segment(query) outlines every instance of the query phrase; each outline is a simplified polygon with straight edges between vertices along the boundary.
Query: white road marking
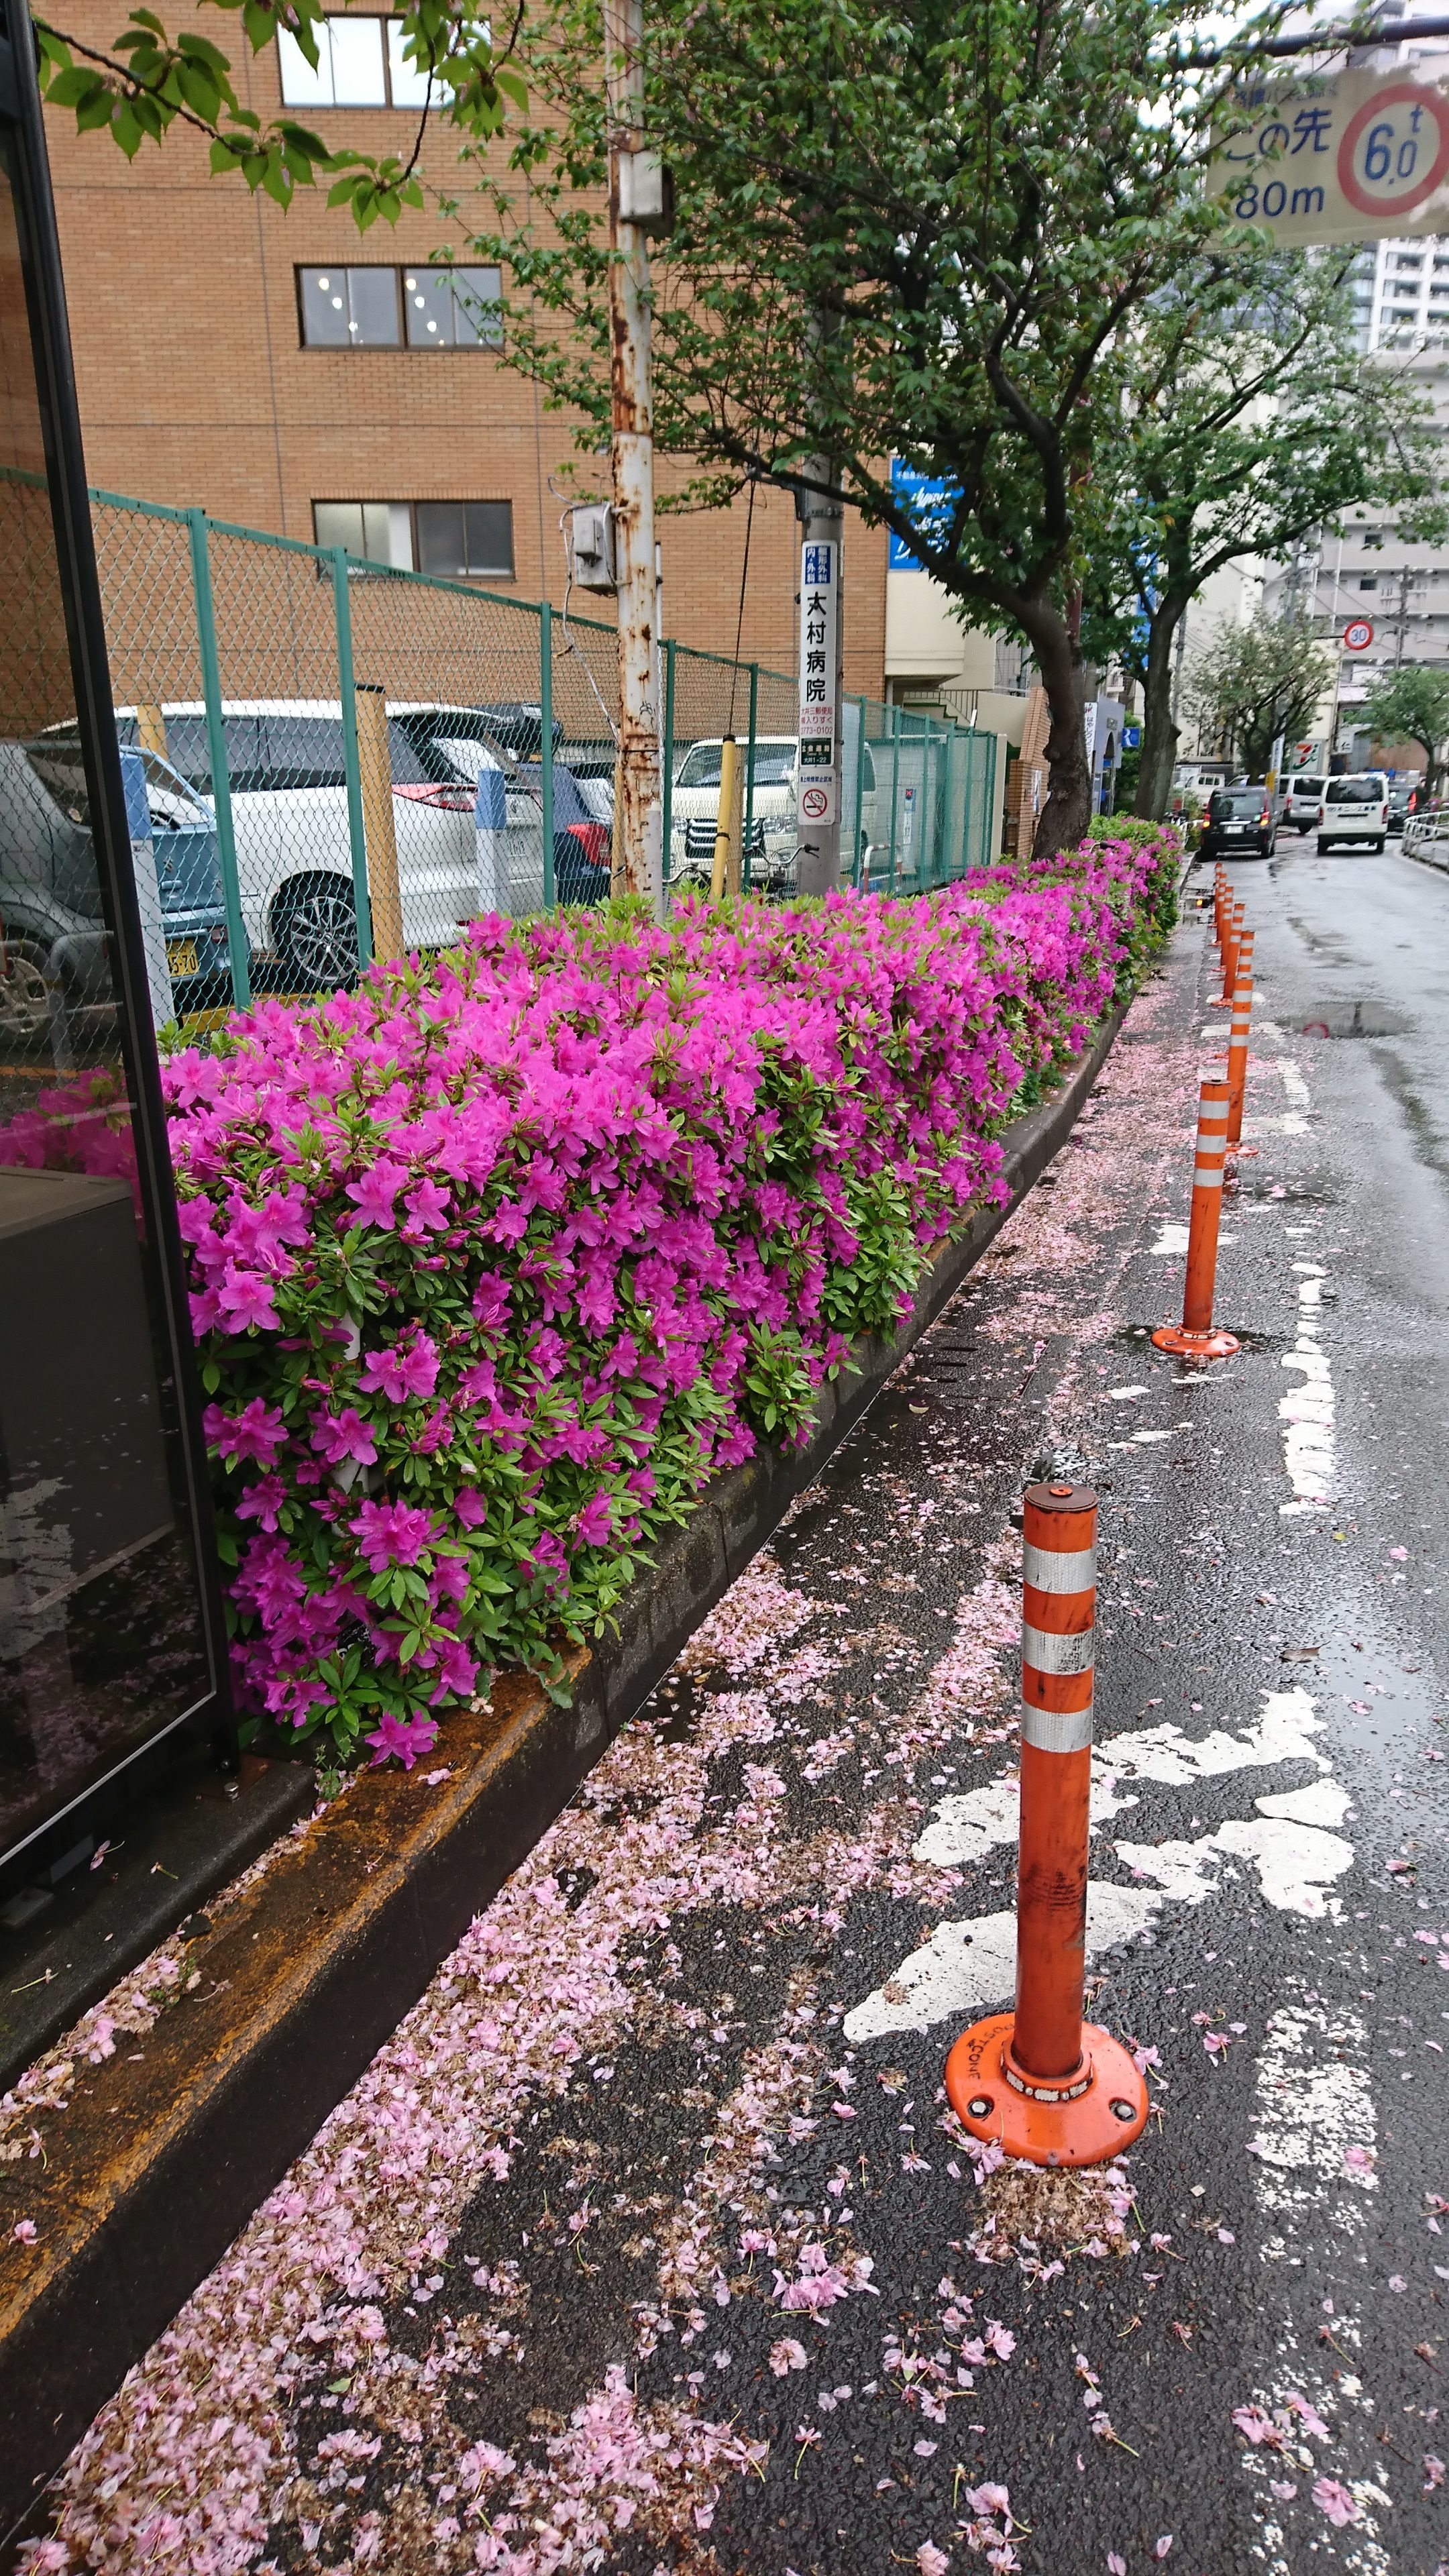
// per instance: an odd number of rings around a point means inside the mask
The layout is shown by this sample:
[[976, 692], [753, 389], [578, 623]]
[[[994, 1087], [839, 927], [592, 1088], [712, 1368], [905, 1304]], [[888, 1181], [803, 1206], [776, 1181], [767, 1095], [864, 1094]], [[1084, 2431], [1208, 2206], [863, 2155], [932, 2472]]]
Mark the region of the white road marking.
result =
[[[1167, 1903], [1201, 1904], [1241, 1860], [1252, 1863], [1266, 1903], [1309, 1920], [1339, 1917], [1341, 1901], [1329, 1891], [1353, 1864], [1353, 1847], [1333, 1830], [1349, 1812], [1348, 1794], [1334, 1780], [1322, 1777], [1300, 1788], [1256, 1798], [1256, 1815], [1233, 1819], [1195, 1840], [1171, 1839], [1156, 1844], [1114, 1843], [1116, 1855], [1135, 1875], [1131, 1888], [1093, 1879], [1088, 1888], [1087, 1953], [1089, 1959], [1143, 1933]], [[1322, 1723], [1306, 1688], [1266, 1693], [1256, 1722], [1238, 1735], [1216, 1728], [1195, 1739], [1171, 1722], [1118, 1734], [1094, 1749], [1091, 1812], [1094, 1833], [1136, 1801], [1123, 1784], [1144, 1778], [1173, 1786], [1291, 1762], [1311, 1762], [1322, 1776], [1329, 1767], [1312, 1740]], [[990, 2009], [1011, 1999], [1015, 1973], [1015, 1915], [1003, 1910], [940, 1924], [882, 1985], [846, 2014], [844, 2033], [853, 2043]], [[1019, 1788], [1015, 1776], [941, 1799], [913, 1849], [915, 1857], [943, 1867], [968, 1867], [1016, 1840]]]
[[[1270, 2576], [1295, 2576], [1304, 2542], [1322, 2537], [1306, 2493], [1315, 2477], [1325, 2471], [1343, 2480], [1362, 2516], [1335, 2542], [1335, 2561], [1356, 2576], [1392, 2576], [1392, 2561], [1380, 2537], [1380, 2520], [1392, 2507], [1372, 2445], [1375, 2408], [1352, 2361], [1362, 2347], [1360, 2321], [1341, 2290], [1344, 2261], [1362, 2263], [1372, 2197], [1378, 2190], [1375, 2108], [1366, 2067], [1367, 2032], [1355, 2011], [1303, 2002], [1283, 2006], [1271, 2016], [1256, 2072], [1254, 2162], [1255, 2196], [1264, 2224], [1259, 2260], [1302, 2273], [1297, 2299], [1304, 2316], [1328, 2316], [1335, 2343], [1349, 2366], [1322, 2371], [1316, 2348], [1303, 2354], [1292, 2314], [1285, 2309], [1278, 2332], [1276, 2363], [1270, 2385], [1251, 2390], [1251, 2400], [1269, 2413], [1283, 2409], [1290, 2393], [1306, 2396], [1332, 2429], [1333, 2447], [1290, 2436], [1289, 2457], [1254, 2447], [1243, 2454], [1244, 2472], [1265, 2491], [1270, 2477], [1296, 2476], [1299, 2492], [1290, 2544], [1281, 2504], [1265, 2502], [1254, 2555]], [[1325, 2302], [1325, 2256], [1332, 2257], [1335, 2297]], [[1349, 2148], [1360, 2151], [1352, 2166], [1344, 2160]]]
[[1303, 1384], [1279, 1399], [1277, 1410], [1284, 1427], [1285, 1467], [1294, 1489], [1295, 1501], [1279, 1506], [1282, 1516], [1326, 1511], [1335, 1465], [1335, 1398], [1328, 1357], [1317, 1335], [1325, 1273], [1321, 1265], [1300, 1259], [1292, 1265], [1298, 1276], [1298, 1333], [1294, 1347], [1280, 1356], [1283, 1368], [1302, 1372]]
[[[1157, 1239], [1149, 1247], [1149, 1255], [1164, 1257], [1180, 1257], [1187, 1252], [1189, 1240], [1189, 1229], [1186, 1223], [1166, 1221], [1161, 1225]], [[1219, 1248], [1228, 1248], [1240, 1239], [1232, 1230], [1219, 1232]]]

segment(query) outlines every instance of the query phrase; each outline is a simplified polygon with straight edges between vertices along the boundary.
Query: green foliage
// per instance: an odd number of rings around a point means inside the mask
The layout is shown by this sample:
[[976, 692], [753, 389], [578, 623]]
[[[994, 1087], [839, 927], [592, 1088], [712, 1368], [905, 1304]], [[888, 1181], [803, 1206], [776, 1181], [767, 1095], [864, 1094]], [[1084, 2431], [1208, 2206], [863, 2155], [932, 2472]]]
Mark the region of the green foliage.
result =
[[1187, 666], [1184, 701], [1200, 723], [1251, 776], [1265, 776], [1275, 741], [1280, 734], [1290, 739], [1303, 732], [1331, 678], [1332, 652], [1314, 636], [1310, 622], [1301, 616], [1260, 616], [1245, 626], [1220, 621], [1202, 653]]

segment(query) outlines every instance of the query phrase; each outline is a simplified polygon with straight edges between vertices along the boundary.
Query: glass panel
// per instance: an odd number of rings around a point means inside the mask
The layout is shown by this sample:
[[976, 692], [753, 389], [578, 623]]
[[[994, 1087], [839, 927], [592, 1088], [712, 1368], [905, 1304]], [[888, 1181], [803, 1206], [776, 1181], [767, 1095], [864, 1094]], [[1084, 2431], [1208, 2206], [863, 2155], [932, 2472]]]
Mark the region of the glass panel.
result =
[[299, 269], [300, 305], [303, 344], [311, 346], [344, 346], [348, 344], [347, 272], [343, 269]]
[[471, 502], [464, 505], [465, 525], [466, 568], [471, 575], [513, 576], [513, 560], [511, 502]]
[[397, 346], [401, 339], [398, 308], [397, 273], [394, 268], [369, 266], [350, 268], [347, 272], [349, 303], [349, 336], [354, 346]]
[[333, 15], [327, 21], [331, 44], [334, 100], [337, 105], [386, 105], [382, 21], [378, 18]]
[[417, 504], [418, 569], [423, 572], [455, 579], [467, 571], [464, 505], [457, 502], [427, 502]]
[[[421, 110], [429, 101], [429, 78], [426, 68], [417, 67], [405, 57], [403, 50], [403, 25], [400, 19], [388, 19], [387, 24], [387, 46], [389, 78], [393, 107]], [[436, 103], [442, 94], [436, 82], [431, 91], [432, 102]]]
[[264, 747], [266, 783], [270, 789], [344, 786], [346, 781], [341, 714], [336, 717], [269, 715], [259, 722]]
[[308, 63], [295, 37], [286, 30], [278, 30], [278, 46], [282, 99], [287, 106], [330, 106], [334, 101], [331, 54], [325, 22], [318, 32], [318, 66], [316, 70]]
[[[7, 142], [0, 144], [0, 1854], [13, 1853], [147, 1740], [208, 1699], [211, 1686], [177, 1450], [175, 1386], [138, 1180], [129, 1030], [115, 970], [110, 895], [92, 831], [96, 771], [82, 744]], [[137, 860], [153, 1011], [182, 1009], [196, 941], [167, 939], [173, 915], [146, 829], [145, 767], [134, 752], [142, 792]]]
[[348, 552], [360, 555], [365, 552], [363, 506], [360, 502], [327, 502], [317, 501], [313, 509], [315, 535], [317, 544], [324, 547], [344, 547]]
[[452, 272], [454, 284], [454, 336], [458, 346], [498, 346], [502, 342], [501, 293], [501, 272], [494, 267], [463, 267]]
[[454, 301], [451, 281], [445, 271], [421, 268], [404, 272], [403, 280], [408, 342], [411, 347], [452, 346], [454, 339]]

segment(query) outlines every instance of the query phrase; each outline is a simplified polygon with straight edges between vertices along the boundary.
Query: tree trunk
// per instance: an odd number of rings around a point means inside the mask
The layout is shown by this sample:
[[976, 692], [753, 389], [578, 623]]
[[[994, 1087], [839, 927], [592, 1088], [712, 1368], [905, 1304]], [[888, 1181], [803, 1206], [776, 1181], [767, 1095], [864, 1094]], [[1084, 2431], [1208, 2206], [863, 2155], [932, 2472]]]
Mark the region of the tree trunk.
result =
[[1179, 731], [1172, 714], [1172, 650], [1183, 607], [1164, 598], [1151, 621], [1144, 689], [1144, 705], [1140, 763], [1135, 811], [1139, 817], [1160, 821], [1169, 810]]
[[1044, 753], [1048, 768], [1048, 794], [1037, 825], [1032, 852], [1033, 858], [1047, 858], [1082, 841], [1091, 817], [1091, 773], [1085, 746], [1083, 665], [1080, 644], [1060, 612], [1040, 602], [1021, 621], [1035, 653], [1051, 721]]

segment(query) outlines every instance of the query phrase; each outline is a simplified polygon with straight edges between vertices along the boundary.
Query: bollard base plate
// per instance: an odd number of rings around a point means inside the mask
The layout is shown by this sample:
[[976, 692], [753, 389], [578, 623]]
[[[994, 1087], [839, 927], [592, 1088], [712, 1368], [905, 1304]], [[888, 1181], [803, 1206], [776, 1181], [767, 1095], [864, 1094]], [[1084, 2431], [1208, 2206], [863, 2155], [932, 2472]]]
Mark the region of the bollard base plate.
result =
[[1009, 2157], [1048, 2167], [1077, 2167], [1108, 2162], [1141, 2133], [1150, 2112], [1146, 2085], [1127, 2049], [1102, 2028], [1084, 2023], [1081, 2036], [1089, 2082], [1076, 2098], [1043, 2101], [1025, 2096], [1008, 2081], [1005, 2070], [1014, 2028], [1014, 2015], [1006, 2012], [976, 2023], [957, 2040], [946, 2062], [945, 2085], [952, 2110], [972, 2136], [999, 2143]]
[[1224, 1328], [1214, 1326], [1206, 1331], [1194, 1331], [1182, 1326], [1164, 1325], [1153, 1332], [1151, 1339], [1155, 1347], [1184, 1358], [1203, 1360], [1225, 1359], [1238, 1353], [1240, 1344], [1236, 1336]]

